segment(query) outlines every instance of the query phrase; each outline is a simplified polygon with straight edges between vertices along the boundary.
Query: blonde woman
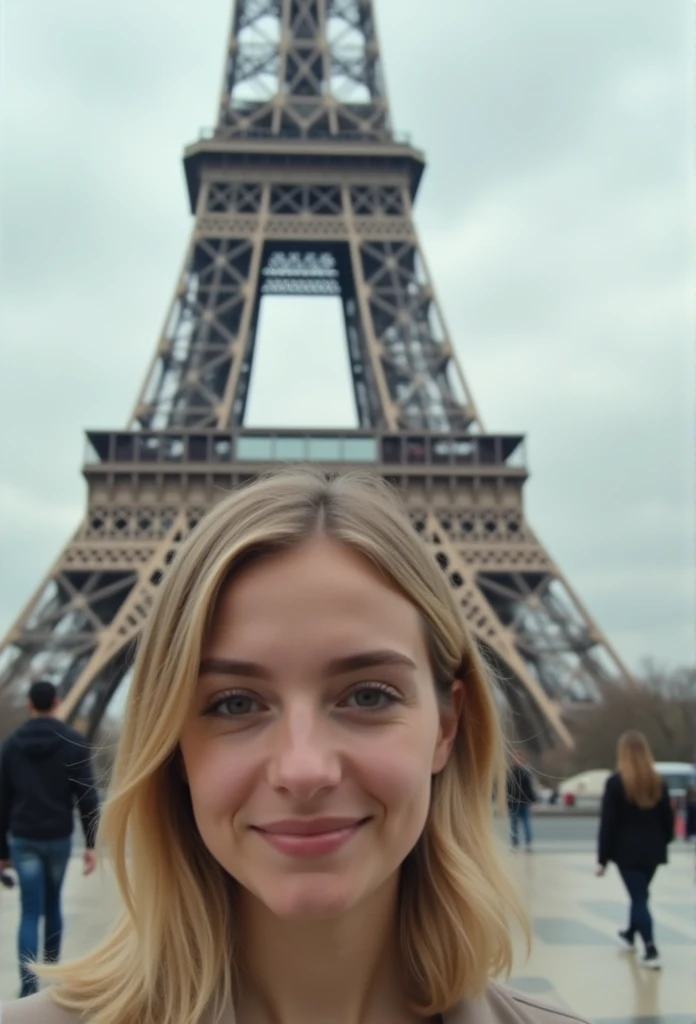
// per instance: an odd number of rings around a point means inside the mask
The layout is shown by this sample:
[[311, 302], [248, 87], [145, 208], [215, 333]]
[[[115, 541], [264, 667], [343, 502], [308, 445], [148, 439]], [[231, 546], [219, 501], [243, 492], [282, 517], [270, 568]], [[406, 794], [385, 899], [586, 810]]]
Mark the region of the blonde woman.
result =
[[511, 967], [510, 919], [524, 917], [498, 856], [490, 799], [501, 760], [501, 732], [491, 682], [463, 624], [447, 580], [382, 485], [352, 477], [331, 479], [316, 471], [285, 471], [256, 483], [221, 502], [195, 530], [168, 572], [142, 638], [99, 841], [112, 858], [125, 905], [124, 917], [99, 946], [75, 963], [36, 969], [55, 986], [6, 1008], [3, 1024], [421, 1024], [567, 1023], [568, 1016], [489, 981]]
[[667, 847], [674, 837], [674, 816], [665, 782], [655, 769], [651, 750], [645, 736], [637, 731], [627, 731], [618, 739], [617, 772], [607, 780], [601, 811], [597, 875], [604, 875], [608, 861], [613, 861], [617, 866], [630, 897], [630, 915], [627, 929], [618, 933], [621, 945], [633, 952], [636, 934], [640, 935], [645, 948], [641, 963], [650, 969], [659, 969], [661, 965], [659, 954], [654, 942], [653, 923], [648, 904], [650, 884], [659, 865], [667, 863]]

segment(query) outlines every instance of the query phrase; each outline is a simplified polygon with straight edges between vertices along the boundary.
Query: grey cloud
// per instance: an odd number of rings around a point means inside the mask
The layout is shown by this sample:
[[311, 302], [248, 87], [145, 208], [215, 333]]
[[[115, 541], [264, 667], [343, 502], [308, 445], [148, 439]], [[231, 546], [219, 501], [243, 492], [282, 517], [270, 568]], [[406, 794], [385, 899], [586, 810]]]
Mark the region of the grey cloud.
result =
[[[432, 18], [410, 31], [399, 17], [400, 4], [391, 2], [381, 7], [389, 70], [394, 65], [392, 93], [398, 123], [412, 130], [416, 141], [426, 146], [432, 162], [427, 182], [441, 201], [432, 198], [430, 216], [446, 217], [445, 199], [456, 199], [460, 210], [476, 203], [480, 195], [506, 181], [537, 174], [547, 161], [559, 162], [589, 145], [614, 83], [671, 68], [672, 89], [680, 68], [685, 87], [690, 90], [688, 48], [691, 31], [687, 3], [641, 7], [640, 18], [635, 4], [621, 0], [615, 3], [551, 4], [539, 0], [515, 6], [507, 1], [488, 4], [432, 5]], [[673, 105], [672, 115], [657, 123], [646, 114], [646, 147], [659, 155], [665, 144], [673, 148], [683, 136], [674, 132], [679, 107]], [[634, 108], [633, 116], [645, 114], [645, 104]], [[423, 58], [426, 53], [434, 55], [432, 66]], [[611, 153], [612, 138], [603, 140]], [[590, 155], [589, 165], [598, 155], [596, 150]]]

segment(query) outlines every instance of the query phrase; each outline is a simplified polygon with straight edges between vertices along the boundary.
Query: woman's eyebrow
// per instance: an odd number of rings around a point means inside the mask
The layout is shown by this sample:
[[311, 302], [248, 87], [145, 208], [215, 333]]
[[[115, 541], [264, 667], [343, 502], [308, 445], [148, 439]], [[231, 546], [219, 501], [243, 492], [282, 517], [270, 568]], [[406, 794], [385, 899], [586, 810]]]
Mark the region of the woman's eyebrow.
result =
[[[413, 669], [417, 668], [415, 662], [405, 654], [392, 650], [373, 650], [340, 657], [330, 660], [325, 667], [326, 675], [334, 676], [366, 668], [394, 665], [407, 667]], [[198, 675], [213, 674], [233, 675], [244, 678], [270, 679], [271, 673], [260, 664], [244, 660], [208, 657], [201, 660]]]
[[253, 662], [241, 660], [218, 658], [203, 658], [199, 667], [199, 675], [210, 674], [224, 674], [248, 678], [269, 679], [271, 674], [260, 665]]
[[326, 666], [327, 675], [337, 675], [360, 669], [389, 665], [405, 666], [412, 669], [416, 669], [417, 665], [411, 658], [404, 654], [393, 650], [373, 650], [333, 659]]

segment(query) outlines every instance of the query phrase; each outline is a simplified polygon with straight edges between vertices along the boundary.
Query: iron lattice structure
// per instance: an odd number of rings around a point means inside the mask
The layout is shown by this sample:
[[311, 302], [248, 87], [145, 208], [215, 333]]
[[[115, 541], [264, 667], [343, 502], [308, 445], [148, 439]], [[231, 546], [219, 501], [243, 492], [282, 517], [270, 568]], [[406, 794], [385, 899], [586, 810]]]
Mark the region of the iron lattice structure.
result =
[[[423, 154], [392, 132], [371, 0], [236, 0], [216, 127], [185, 151], [184, 166], [195, 225], [164, 327], [128, 426], [122, 431], [88, 433], [85, 472], [89, 491], [85, 518], [10, 631], [0, 654], [0, 707], [7, 726], [20, 714], [27, 688], [38, 676], [54, 679], [63, 698], [62, 713], [91, 736], [117, 720], [128, 687], [134, 647], [156, 590], [181, 541], [220, 494], [250, 479], [276, 462], [318, 461], [335, 470], [367, 465], [400, 488], [412, 519], [456, 593], [462, 615], [498, 673], [519, 734], [538, 745], [570, 741], [562, 716], [567, 702], [596, 700], [603, 680], [631, 682], [627, 672], [524, 518], [522, 493], [526, 475], [523, 437], [487, 434], [457, 361], [414, 228], [412, 206], [425, 164]], [[265, 294], [341, 296], [359, 427], [354, 430], [253, 430], [243, 427], [261, 302]]]

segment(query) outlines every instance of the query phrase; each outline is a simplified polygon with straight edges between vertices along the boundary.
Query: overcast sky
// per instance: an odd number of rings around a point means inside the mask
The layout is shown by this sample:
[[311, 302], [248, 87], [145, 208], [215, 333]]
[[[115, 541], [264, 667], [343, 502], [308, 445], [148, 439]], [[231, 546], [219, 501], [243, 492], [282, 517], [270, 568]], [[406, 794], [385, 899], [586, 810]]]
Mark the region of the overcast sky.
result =
[[[378, 22], [395, 127], [425, 150], [430, 163], [416, 205], [417, 225], [460, 361], [490, 432], [526, 432], [532, 476], [527, 486], [527, 518], [632, 669], [648, 654], [671, 666], [692, 662], [694, 630], [694, 416], [692, 191], [694, 15], [689, 0], [377, 0]], [[124, 426], [158, 336], [191, 228], [180, 158], [184, 146], [214, 120], [232, 1], [228, 0], [118, 0], [4, 0], [0, 176], [2, 183], [2, 363], [0, 375], [0, 630], [10, 624], [80, 520], [86, 496], [80, 470], [84, 428]], [[249, 423], [353, 423], [347, 366], [336, 308], [287, 302], [264, 312]], [[293, 350], [284, 396], [266, 371]], [[313, 396], [302, 386], [313, 360]]]

